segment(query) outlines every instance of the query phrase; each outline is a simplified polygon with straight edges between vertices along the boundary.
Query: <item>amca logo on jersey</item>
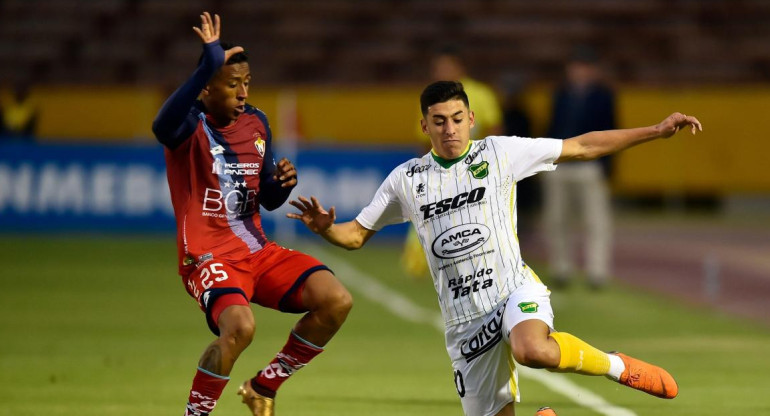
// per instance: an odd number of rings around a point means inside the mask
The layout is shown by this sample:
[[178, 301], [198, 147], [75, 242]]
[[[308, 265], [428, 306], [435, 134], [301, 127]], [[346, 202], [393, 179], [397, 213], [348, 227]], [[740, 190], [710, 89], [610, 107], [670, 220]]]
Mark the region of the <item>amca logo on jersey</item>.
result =
[[423, 220], [427, 220], [436, 215], [438, 215], [448, 211], [451, 209], [456, 209], [468, 204], [477, 202], [483, 199], [485, 192], [485, 187], [473, 188], [470, 192], [463, 192], [452, 198], [447, 198], [440, 201], [420, 206], [420, 209], [424, 214]]
[[461, 256], [471, 252], [479, 248], [489, 239], [491, 232], [489, 228], [485, 225], [472, 223], [473, 224], [465, 224], [453, 227], [443, 232], [436, 238], [432, 244], [432, 250], [433, 254], [440, 258], [448, 259]]

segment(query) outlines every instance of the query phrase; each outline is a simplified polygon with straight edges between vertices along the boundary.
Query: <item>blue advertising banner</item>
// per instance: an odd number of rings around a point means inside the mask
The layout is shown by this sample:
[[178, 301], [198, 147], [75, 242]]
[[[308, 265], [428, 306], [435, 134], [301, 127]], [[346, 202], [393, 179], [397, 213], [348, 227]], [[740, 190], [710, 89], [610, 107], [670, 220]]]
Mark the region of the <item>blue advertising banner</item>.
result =
[[[175, 226], [166, 177], [162, 146], [100, 145], [59, 145], [5, 142], [0, 144], [0, 231], [29, 232], [174, 232]], [[326, 207], [335, 206], [339, 222], [352, 219], [368, 204], [380, 184], [394, 167], [415, 155], [412, 149], [333, 149], [299, 149], [292, 158], [298, 170], [299, 184], [291, 196], [316, 196]], [[285, 218], [285, 214], [295, 209], [287, 204], [273, 212], [262, 211], [265, 231], [269, 234], [308, 235], [309, 231], [297, 221]], [[390, 236], [404, 235], [406, 225], [385, 228], [381, 233]], [[276, 148], [276, 155], [281, 156], [281, 150]]]

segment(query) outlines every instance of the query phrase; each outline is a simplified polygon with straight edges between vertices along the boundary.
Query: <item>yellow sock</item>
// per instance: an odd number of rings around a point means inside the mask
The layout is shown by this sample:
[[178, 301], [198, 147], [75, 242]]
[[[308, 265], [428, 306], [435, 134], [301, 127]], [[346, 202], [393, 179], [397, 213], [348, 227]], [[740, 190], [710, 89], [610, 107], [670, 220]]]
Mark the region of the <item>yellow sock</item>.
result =
[[553, 338], [559, 346], [561, 354], [560, 363], [555, 371], [564, 372], [571, 372], [589, 375], [606, 375], [610, 368], [610, 360], [607, 354], [599, 350], [580, 339], [568, 333], [562, 332], [553, 332], [549, 336]]

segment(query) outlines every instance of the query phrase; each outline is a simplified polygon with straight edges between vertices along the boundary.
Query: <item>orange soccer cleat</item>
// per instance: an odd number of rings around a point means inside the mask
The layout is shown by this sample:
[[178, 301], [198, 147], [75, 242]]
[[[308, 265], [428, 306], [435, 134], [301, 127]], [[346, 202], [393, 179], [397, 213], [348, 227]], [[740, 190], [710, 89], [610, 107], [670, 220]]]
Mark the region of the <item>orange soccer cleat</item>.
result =
[[546, 407], [542, 407], [535, 412], [535, 416], [557, 416], [557, 415], [553, 409], [549, 407], [545, 406]]
[[611, 352], [621, 358], [626, 368], [617, 382], [660, 398], [672, 399], [678, 395], [678, 385], [672, 376], [664, 369], [634, 358], [621, 353]]
[[249, 408], [254, 416], [274, 416], [274, 399], [263, 396], [258, 393], [251, 387], [250, 380], [246, 380], [239, 388], [237, 394], [242, 396], [242, 400]]

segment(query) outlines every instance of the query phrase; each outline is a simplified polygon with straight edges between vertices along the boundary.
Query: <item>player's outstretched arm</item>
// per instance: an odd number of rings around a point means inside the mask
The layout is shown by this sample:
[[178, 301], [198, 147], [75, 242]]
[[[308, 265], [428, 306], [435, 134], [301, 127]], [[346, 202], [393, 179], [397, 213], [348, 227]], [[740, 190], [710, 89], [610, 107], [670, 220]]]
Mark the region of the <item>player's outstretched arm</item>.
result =
[[152, 129], [159, 141], [168, 147], [173, 149], [183, 142], [194, 130], [198, 122], [197, 117], [190, 117], [190, 110], [202, 90], [220, 67], [233, 55], [243, 51], [242, 47], [237, 46], [224, 51], [218, 42], [221, 30], [221, 24], [218, 14], [213, 19], [207, 11], [201, 15], [201, 28], [195, 27], [193, 29], [201, 40], [203, 44], [203, 58], [200, 64], [191, 77], [171, 95], [163, 105], [153, 123]]
[[351, 250], [361, 248], [377, 231], [367, 229], [355, 220], [343, 223], [335, 224], [334, 222], [336, 218], [334, 206], [326, 211], [316, 198], [311, 196], [310, 201], [300, 195], [297, 200], [292, 200], [289, 203], [300, 211], [300, 213], [286, 213], [288, 218], [296, 219], [302, 221], [310, 230], [319, 235], [332, 244]]
[[563, 144], [561, 155], [555, 162], [558, 163], [573, 160], [591, 160], [617, 152], [645, 142], [661, 138], [669, 138], [682, 129], [690, 127], [692, 134], [702, 130], [702, 125], [697, 118], [679, 113], [674, 113], [658, 124], [646, 127], [591, 132], [565, 140]]

